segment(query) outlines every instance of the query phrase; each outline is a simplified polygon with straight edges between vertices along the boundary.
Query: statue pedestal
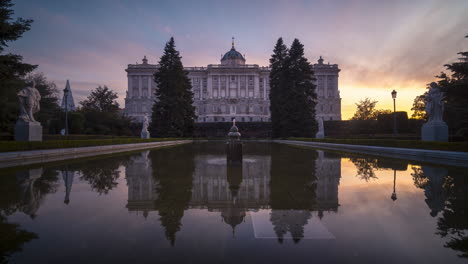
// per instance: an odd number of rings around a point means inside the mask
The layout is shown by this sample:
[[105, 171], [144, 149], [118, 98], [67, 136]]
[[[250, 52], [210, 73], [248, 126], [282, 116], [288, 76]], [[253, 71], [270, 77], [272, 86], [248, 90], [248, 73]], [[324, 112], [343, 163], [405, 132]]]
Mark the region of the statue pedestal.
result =
[[39, 122], [25, 122], [21, 120], [16, 121], [15, 130], [15, 140], [18, 141], [42, 141], [42, 127]]
[[141, 138], [144, 139], [149, 139], [150, 138], [150, 134], [149, 131], [142, 131], [141, 134]]
[[228, 164], [242, 164], [242, 155], [243, 157], [242, 150], [243, 146], [240, 140], [229, 140], [226, 145], [226, 149], [227, 161]]
[[324, 133], [320, 131], [318, 133], [317, 131], [315, 138], [320, 139], [321, 139], [325, 138]]
[[436, 141], [447, 142], [448, 140], [448, 127], [445, 122], [441, 121], [443, 122], [430, 122], [426, 123], [422, 126], [421, 133], [421, 139], [424, 141]]

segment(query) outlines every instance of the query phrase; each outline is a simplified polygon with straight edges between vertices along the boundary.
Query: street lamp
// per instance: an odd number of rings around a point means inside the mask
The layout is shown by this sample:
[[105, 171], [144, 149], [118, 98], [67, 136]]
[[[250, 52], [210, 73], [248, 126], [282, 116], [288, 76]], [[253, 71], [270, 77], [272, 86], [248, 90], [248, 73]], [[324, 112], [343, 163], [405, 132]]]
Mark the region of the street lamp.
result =
[[391, 93], [393, 100], [394, 109], [393, 116], [393, 120], [394, 122], [393, 127], [394, 137], [398, 136], [397, 135], [396, 117], [396, 101], [395, 103], [396, 99], [397, 93], [394, 89]]
[[64, 90], [65, 107], [65, 135], [68, 136], [68, 92], [69, 92], [66, 86]]
[[391, 196], [391, 198], [394, 202], [397, 199], [396, 190], [395, 191], [396, 187], [396, 171], [394, 168], [394, 179], [393, 192]]

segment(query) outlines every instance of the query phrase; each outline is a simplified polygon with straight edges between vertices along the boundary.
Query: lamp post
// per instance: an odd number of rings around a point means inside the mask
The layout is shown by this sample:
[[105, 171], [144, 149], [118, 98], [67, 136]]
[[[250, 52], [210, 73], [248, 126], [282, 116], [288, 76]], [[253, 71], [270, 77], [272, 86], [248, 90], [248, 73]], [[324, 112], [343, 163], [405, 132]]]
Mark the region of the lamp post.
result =
[[391, 93], [393, 100], [394, 109], [393, 116], [393, 122], [394, 120], [393, 129], [394, 137], [398, 136], [397, 135], [397, 131], [396, 114], [396, 99], [397, 93], [394, 89]]
[[68, 100], [67, 102], [68, 98], [68, 92], [69, 92], [67, 88], [67, 87], [62, 91], [64, 91], [65, 107], [65, 135], [68, 136]]
[[391, 198], [394, 202], [397, 198], [396, 191], [396, 171], [394, 168], [394, 179], [393, 192], [391, 196]]

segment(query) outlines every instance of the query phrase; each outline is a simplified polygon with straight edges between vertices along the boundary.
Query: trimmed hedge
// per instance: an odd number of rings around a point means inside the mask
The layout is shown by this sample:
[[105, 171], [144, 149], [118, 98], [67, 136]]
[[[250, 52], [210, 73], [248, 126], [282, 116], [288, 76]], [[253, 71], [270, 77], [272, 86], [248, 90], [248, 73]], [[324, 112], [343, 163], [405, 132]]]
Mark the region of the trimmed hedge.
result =
[[[229, 131], [232, 126], [232, 122], [205, 122], [201, 123], [195, 123], [194, 136], [200, 138], [226, 138]], [[271, 137], [271, 122], [236, 122], [236, 126], [237, 126], [241, 134], [241, 138], [267, 138]]]
[[58, 134], [47, 134], [43, 135], [43, 141], [58, 140], [80, 140], [101, 139], [118, 139], [131, 138], [135, 139], [137, 137], [133, 136], [125, 136], [105, 135], [96, 135], [76, 134], [72, 134], [67, 136], [63, 136]]
[[178, 140], [184, 140], [181, 138], [153, 138], [149, 139], [131, 138], [120, 138], [116, 139], [102, 139], [80, 140], [54, 140], [38, 142], [10, 141], [0, 141], [0, 152], [24, 151], [49, 149], [66, 148], [86, 147], [95, 146], [113, 145], [124, 144], [142, 143], [153, 142], [167, 141]]
[[316, 142], [342, 144], [360, 145], [377, 146], [385, 147], [406, 148], [421, 149], [434, 150], [449, 151], [468, 152], [468, 142], [432, 142], [416, 140], [408, 140], [374, 139], [326, 139], [304, 138], [287, 138], [287, 140], [305, 141]]

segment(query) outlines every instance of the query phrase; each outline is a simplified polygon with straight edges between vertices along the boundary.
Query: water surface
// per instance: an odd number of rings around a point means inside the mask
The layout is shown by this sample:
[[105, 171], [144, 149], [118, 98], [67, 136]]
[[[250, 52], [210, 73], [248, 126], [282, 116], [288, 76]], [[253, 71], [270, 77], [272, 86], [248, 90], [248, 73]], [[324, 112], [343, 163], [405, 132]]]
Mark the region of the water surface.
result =
[[403, 160], [337, 153], [271, 143], [245, 143], [243, 165], [227, 165], [223, 143], [201, 143], [105, 157], [98, 157], [0, 170], [0, 262], [25, 263], [307, 263], [315, 262], [332, 263], [466, 263], [468, 255], [468, 181], [466, 169], [428, 164], [409, 163]]

